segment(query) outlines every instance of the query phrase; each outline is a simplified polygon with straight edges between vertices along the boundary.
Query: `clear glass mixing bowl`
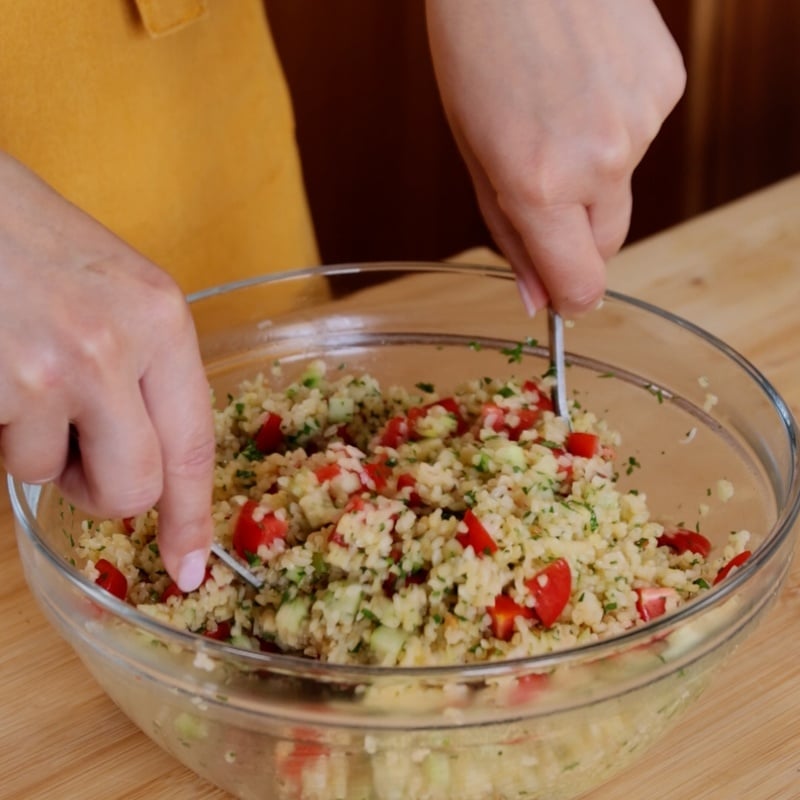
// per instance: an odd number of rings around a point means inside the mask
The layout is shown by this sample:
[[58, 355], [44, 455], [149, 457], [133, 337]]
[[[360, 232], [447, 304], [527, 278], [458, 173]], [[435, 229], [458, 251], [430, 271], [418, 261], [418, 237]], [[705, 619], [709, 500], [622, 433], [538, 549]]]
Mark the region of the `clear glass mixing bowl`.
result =
[[[630, 762], [674, 723], [714, 677], [721, 663], [751, 630], [778, 594], [790, 564], [799, 496], [796, 424], [779, 395], [747, 361], [701, 329], [651, 306], [612, 293], [601, 308], [567, 329], [568, 385], [582, 403], [604, 416], [622, 434], [621, 461], [638, 466], [620, 482], [645, 492], [657, 520], [693, 523], [703, 513], [703, 531], [719, 548], [731, 529], [748, 528], [754, 537], [752, 558], [725, 580], [684, 609], [610, 640], [527, 660], [425, 669], [336, 666], [279, 654], [247, 652], [219, 642], [166, 628], [92, 584], [72, 562], [71, 536], [81, 517], [53, 489], [10, 482], [20, 552], [31, 590], [51, 621], [122, 710], [148, 735], [194, 771], [240, 798], [387, 800], [485, 800], [489, 798], [567, 800], [601, 783]], [[546, 320], [524, 315], [511, 273], [504, 269], [440, 264], [367, 264], [288, 273], [220, 287], [191, 298], [208, 375], [218, 397], [279, 359], [289, 381], [317, 358], [369, 371], [385, 383], [411, 384], [428, 375], [442, 390], [467, 378], [521, 370], [502, 352], [516, 349], [533, 375], [547, 371]], [[709, 491], [722, 477], [735, 486], [734, 497], [722, 504]]]

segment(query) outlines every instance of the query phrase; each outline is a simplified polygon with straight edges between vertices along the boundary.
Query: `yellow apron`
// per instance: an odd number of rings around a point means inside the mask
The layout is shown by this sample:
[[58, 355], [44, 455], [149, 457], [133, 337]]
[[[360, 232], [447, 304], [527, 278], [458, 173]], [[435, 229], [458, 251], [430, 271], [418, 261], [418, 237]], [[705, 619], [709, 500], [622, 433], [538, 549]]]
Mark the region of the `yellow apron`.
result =
[[0, 0], [0, 147], [39, 174], [57, 190], [170, 273], [186, 292], [235, 279], [319, 262], [302, 180], [289, 97], [260, 0]]

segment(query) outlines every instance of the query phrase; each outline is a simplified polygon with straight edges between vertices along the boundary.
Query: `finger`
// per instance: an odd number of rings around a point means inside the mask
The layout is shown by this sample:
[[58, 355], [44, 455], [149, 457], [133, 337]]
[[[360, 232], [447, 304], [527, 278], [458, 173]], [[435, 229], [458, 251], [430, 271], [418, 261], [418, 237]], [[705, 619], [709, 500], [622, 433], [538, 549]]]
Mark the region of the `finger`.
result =
[[595, 241], [587, 209], [578, 204], [538, 208], [527, 206], [522, 210], [517, 206], [505, 209], [510, 221], [518, 232], [555, 309], [565, 316], [576, 316], [594, 308], [602, 298], [606, 280], [606, 266]]
[[624, 180], [609, 188], [604, 191], [601, 199], [589, 206], [589, 220], [596, 246], [602, 258], [606, 260], [618, 252], [624, 243], [629, 231], [632, 211], [632, 196], [630, 180]]
[[466, 146], [461, 143], [461, 148], [464, 159], [472, 178], [480, 210], [496, 244], [509, 262], [517, 277], [517, 285], [526, 310], [531, 317], [540, 309], [546, 307], [548, 300], [547, 292], [541, 281], [520, 237], [498, 204], [496, 192], [485, 172]]
[[77, 434], [72, 455], [57, 483], [70, 500], [89, 513], [107, 517], [125, 517], [141, 513], [154, 505], [161, 494], [162, 480], [161, 454], [155, 431], [147, 413], [138, 384], [132, 378], [130, 382], [101, 381], [93, 391], [86, 392], [82, 408], [75, 416], [74, 427]]
[[37, 409], [32, 414], [18, 421], [0, 428], [0, 453], [5, 469], [19, 480], [28, 483], [41, 484], [56, 480], [62, 473], [67, 462], [69, 426], [66, 418], [49, 410]]
[[212, 539], [211, 496], [215, 446], [210, 391], [198, 350], [188, 310], [185, 327], [172, 342], [168, 352], [155, 359], [142, 381], [143, 395], [160, 440], [164, 477], [163, 490], [159, 504], [159, 547], [165, 567], [182, 591], [191, 591], [202, 583]]

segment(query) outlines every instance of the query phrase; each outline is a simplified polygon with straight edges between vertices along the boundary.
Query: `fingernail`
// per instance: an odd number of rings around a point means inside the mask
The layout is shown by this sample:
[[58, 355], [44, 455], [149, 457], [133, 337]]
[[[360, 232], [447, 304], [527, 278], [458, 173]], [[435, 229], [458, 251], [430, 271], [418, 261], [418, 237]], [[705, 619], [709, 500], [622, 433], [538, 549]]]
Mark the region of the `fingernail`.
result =
[[525, 308], [530, 318], [534, 317], [537, 311], [537, 308], [531, 296], [528, 287], [522, 282], [524, 281], [518, 279], [516, 283]]
[[204, 550], [195, 550], [186, 555], [181, 562], [178, 570], [178, 574], [176, 582], [181, 591], [186, 592], [192, 591], [200, 586], [204, 578], [208, 556], [208, 552]]

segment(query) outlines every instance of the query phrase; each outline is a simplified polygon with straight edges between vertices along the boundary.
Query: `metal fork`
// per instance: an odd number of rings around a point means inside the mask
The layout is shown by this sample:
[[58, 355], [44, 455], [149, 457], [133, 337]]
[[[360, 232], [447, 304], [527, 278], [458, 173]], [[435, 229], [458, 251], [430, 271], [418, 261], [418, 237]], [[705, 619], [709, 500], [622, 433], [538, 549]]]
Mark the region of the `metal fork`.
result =
[[211, 546], [211, 552], [244, 580], [256, 589], [261, 589], [263, 582], [258, 578], [237, 559], [229, 553], [218, 543], [214, 542]]
[[555, 381], [551, 391], [551, 397], [555, 413], [566, 420], [568, 425], [571, 425], [568, 406], [566, 388], [564, 340], [564, 328], [562, 316], [552, 308], [548, 307], [548, 341], [550, 361], [550, 369]]

